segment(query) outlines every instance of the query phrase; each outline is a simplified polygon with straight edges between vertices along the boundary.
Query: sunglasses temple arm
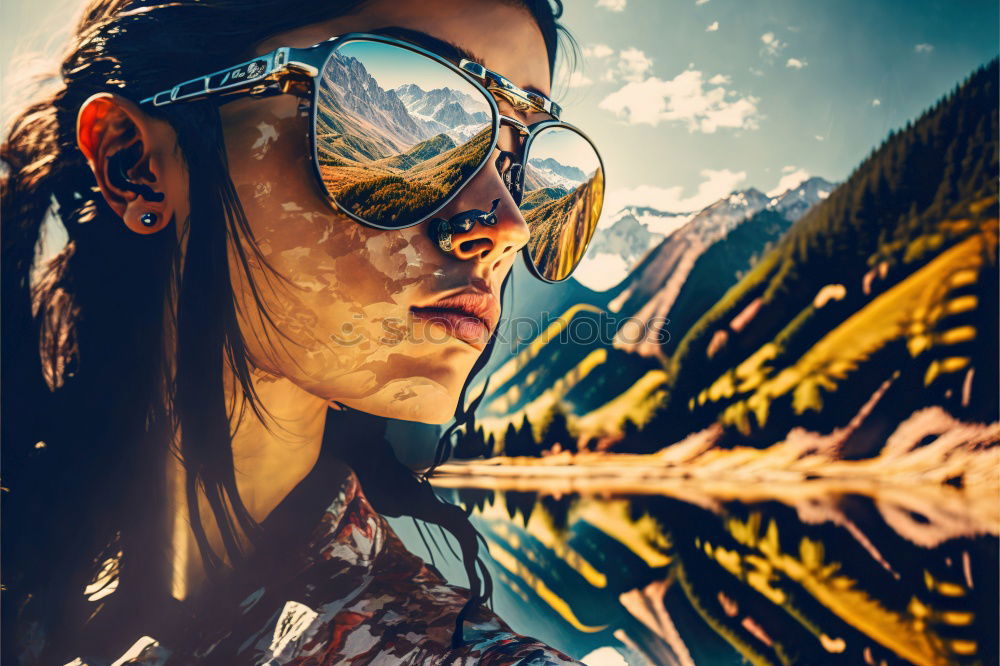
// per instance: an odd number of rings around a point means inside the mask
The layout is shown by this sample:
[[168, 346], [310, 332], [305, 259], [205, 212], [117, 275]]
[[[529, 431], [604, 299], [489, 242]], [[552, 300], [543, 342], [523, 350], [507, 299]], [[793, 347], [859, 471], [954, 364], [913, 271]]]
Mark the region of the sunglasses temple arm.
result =
[[315, 47], [305, 48], [282, 47], [242, 63], [210, 74], [185, 81], [140, 101], [141, 105], [156, 107], [220, 97], [265, 96], [289, 93], [302, 94], [317, 75], [329, 51], [328, 45], [322, 44]]

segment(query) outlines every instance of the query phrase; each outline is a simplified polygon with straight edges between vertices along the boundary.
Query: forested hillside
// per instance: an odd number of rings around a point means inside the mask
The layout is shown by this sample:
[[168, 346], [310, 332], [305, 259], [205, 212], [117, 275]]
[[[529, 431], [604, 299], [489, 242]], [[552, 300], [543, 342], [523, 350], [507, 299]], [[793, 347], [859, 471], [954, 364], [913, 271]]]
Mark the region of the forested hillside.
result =
[[718, 421], [743, 437], [772, 443], [794, 424], [826, 431], [844, 424], [879, 388], [889, 392], [881, 400], [887, 424], [927, 404], [941, 404], [955, 413], [979, 419], [996, 419], [997, 347], [997, 60], [981, 68], [916, 121], [889, 136], [830, 197], [807, 213], [753, 269], [684, 334], [668, 364], [668, 396], [646, 431], [652, 442], [669, 443], [670, 439]]

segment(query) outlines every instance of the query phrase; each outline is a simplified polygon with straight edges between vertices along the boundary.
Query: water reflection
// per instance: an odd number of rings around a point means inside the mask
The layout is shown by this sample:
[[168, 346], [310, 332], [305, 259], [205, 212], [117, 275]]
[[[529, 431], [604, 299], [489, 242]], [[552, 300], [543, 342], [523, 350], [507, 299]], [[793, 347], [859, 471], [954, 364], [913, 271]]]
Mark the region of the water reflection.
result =
[[[634, 494], [560, 495], [526, 489], [440, 488], [443, 497], [473, 508], [473, 521], [488, 542], [497, 589], [495, 609], [518, 630], [540, 638], [579, 659], [615, 648], [628, 664], [996, 664], [998, 525], [995, 493], [945, 487], [866, 489], [810, 483], [782, 484], [765, 488], [677, 480]], [[438, 486], [468, 483], [455, 478], [439, 480]], [[448, 576], [461, 585], [462, 575]]]

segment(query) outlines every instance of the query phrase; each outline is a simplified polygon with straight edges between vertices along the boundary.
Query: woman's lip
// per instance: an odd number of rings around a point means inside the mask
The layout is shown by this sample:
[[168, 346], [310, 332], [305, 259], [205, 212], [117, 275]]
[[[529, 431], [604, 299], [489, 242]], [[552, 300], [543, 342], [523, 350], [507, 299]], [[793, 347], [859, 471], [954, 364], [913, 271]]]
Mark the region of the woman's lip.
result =
[[430, 306], [426, 307], [411, 307], [411, 311], [416, 318], [441, 325], [450, 335], [471, 345], [480, 350], [484, 349], [491, 334], [491, 329], [478, 317], [466, 311], [454, 308]]
[[452, 336], [469, 344], [482, 351], [496, 327], [500, 316], [500, 301], [490, 292], [471, 286], [441, 297], [436, 300], [425, 304], [411, 306], [410, 311], [418, 318], [440, 324]]

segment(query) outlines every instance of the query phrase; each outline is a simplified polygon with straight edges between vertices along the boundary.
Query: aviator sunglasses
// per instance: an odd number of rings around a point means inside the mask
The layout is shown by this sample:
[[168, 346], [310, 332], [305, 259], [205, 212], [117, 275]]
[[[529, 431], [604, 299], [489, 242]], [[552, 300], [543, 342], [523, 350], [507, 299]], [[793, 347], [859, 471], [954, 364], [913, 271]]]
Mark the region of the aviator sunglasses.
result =
[[[412, 43], [377, 34], [348, 33], [307, 48], [283, 47], [238, 65], [181, 83], [140, 102], [152, 108], [204, 99], [293, 94], [309, 101], [311, 149], [314, 172], [334, 208], [363, 224], [385, 230], [408, 228], [436, 216], [490, 160], [502, 136], [504, 145], [494, 163], [531, 230], [524, 258], [533, 275], [547, 282], [564, 281], [578, 265], [596, 229], [605, 193], [603, 163], [591, 140], [577, 128], [559, 120], [560, 106], [536, 92], [525, 90], [478, 63], [463, 58], [457, 64]], [[499, 111], [498, 100], [533, 121], [529, 124]], [[444, 248], [450, 238], [438, 239]]]

